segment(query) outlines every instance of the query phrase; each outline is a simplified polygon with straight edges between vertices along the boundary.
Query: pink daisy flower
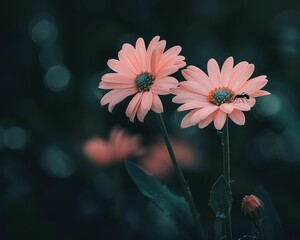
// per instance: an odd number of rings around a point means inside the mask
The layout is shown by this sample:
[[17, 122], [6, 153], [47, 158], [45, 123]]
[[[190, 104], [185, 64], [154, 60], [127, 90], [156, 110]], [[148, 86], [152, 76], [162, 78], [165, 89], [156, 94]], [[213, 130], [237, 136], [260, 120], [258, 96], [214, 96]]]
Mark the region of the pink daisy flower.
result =
[[136, 115], [141, 123], [150, 109], [157, 113], [163, 112], [163, 105], [158, 95], [166, 95], [171, 93], [170, 88], [174, 88], [178, 85], [178, 81], [169, 75], [174, 73], [186, 65], [183, 56], [178, 55], [181, 51], [181, 46], [175, 46], [164, 52], [167, 42], [163, 40], [159, 41], [160, 37], [156, 36], [151, 41], [146, 49], [143, 38], [139, 38], [136, 42], [135, 48], [129, 44], [124, 44], [118, 54], [119, 60], [112, 59], [108, 61], [108, 66], [116, 73], [109, 73], [104, 75], [99, 85], [100, 89], [112, 89], [102, 97], [100, 104], [104, 105], [108, 104], [108, 109], [111, 112], [116, 104], [120, 102], [130, 95], [134, 95], [127, 107], [126, 111], [126, 115], [133, 122]]
[[224, 63], [221, 69], [221, 71], [215, 59], [210, 59], [207, 66], [208, 71], [208, 75], [198, 68], [194, 66], [190, 66], [186, 69], [182, 70], [182, 74], [187, 81], [180, 82], [177, 88], [172, 89], [172, 93], [176, 95], [173, 99], [174, 103], [182, 104], [177, 111], [182, 111], [191, 110], [183, 119], [180, 127], [184, 128], [198, 124], [199, 128], [204, 128], [213, 121], [216, 129], [219, 130], [223, 128], [227, 116], [234, 122], [239, 125], [245, 125], [245, 116], [243, 111], [248, 111], [255, 105], [256, 97], [264, 96], [271, 93], [261, 90], [268, 82], [264, 75], [249, 79], [254, 71], [254, 65], [247, 62], [240, 62], [234, 67], [233, 58], [229, 57]]
[[94, 162], [100, 165], [107, 165], [122, 161], [133, 156], [139, 156], [144, 152], [140, 144], [141, 142], [140, 137], [136, 135], [131, 136], [124, 130], [118, 127], [114, 127], [111, 132], [108, 141], [101, 138], [97, 137], [87, 140], [84, 144], [84, 152], [87, 157]]

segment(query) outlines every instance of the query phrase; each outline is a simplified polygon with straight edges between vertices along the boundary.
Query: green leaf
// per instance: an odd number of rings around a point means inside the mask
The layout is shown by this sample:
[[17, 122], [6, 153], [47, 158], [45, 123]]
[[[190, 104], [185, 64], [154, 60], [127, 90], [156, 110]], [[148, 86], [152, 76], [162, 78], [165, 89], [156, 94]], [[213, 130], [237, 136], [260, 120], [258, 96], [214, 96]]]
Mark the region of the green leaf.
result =
[[231, 209], [232, 200], [230, 186], [228, 182], [224, 177], [222, 174], [218, 179], [213, 185], [210, 194], [209, 206], [211, 207], [216, 214], [217, 217], [225, 219], [228, 215]]
[[187, 239], [195, 239], [196, 236], [193, 219], [188, 205], [184, 198], [176, 195], [171, 192], [168, 188], [157, 181], [154, 177], [147, 173], [143, 170], [137, 165], [129, 161], [126, 161], [126, 168], [128, 173], [137, 186], [142, 193], [156, 204], [162, 211], [165, 215], [174, 221], [177, 225], [180, 233]]

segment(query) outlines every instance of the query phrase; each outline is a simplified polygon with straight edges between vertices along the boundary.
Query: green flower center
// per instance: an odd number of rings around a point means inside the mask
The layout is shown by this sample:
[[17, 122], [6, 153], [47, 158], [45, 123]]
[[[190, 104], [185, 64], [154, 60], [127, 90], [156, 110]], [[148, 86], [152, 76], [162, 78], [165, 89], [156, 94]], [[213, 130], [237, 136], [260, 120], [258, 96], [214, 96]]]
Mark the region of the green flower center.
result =
[[216, 88], [210, 92], [208, 97], [209, 101], [219, 106], [220, 105], [224, 103], [229, 102], [233, 99], [232, 98], [234, 95], [233, 91], [227, 87], [218, 87], [220, 88]]
[[139, 74], [136, 78], [135, 83], [136, 87], [141, 91], [149, 91], [151, 85], [153, 84], [154, 78], [152, 75], [146, 72]]

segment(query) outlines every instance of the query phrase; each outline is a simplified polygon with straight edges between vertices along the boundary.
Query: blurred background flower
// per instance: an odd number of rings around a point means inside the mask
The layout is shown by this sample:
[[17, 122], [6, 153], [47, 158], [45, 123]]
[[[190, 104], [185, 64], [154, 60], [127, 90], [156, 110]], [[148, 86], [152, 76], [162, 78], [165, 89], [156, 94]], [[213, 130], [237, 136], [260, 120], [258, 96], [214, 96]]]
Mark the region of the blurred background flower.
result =
[[[300, 163], [300, 93], [299, 69], [300, 63], [300, 0], [277, 1], [271, 0], [259, 1], [189, 0], [185, 1], [115, 0], [85, 0], [63, 1], [56, 0], [28, 1], [11, 0], [0, 2], [1, 63], [0, 92], [0, 239], [46, 239], [100, 239], [118, 240], [114, 210], [115, 185], [110, 173], [87, 160], [82, 150], [82, 143], [92, 136], [108, 136], [113, 126], [120, 125], [134, 135], [139, 133], [147, 146], [159, 133], [159, 127], [150, 111], [143, 124], [130, 122], [124, 113], [129, 101], [125, 100], [118, 104], [110, 114], [105, 107], [101, 107], [99, 101], [105, 92], [97, 87], [101, 77], [110, 71], [107, 67], [107, 60], [116, 57], [119, 50], [124, 43], [134, 44], [140, 36], [148, 43], [156, 34], [167, 40], [169, 46], [180, 45], [188, 65], [195, 65], [204, 70], [209, 59], [214, 58], [220, 63], [224, 62], [227, 56], [233, 56], [236, 62], [247, 61], [255, 64], [255, 77], [266, 73], [269, 81], [267, 87], [272, 95], [258, 99], [252, 111], [246, 112], [247, 124], [242, 127], [230, 125], [232, 171], [234, 199], [232, 212], [234, 240], [250, 231], [240, 210], [240, 202], [236, 201], [255, 189], [257, 185], [262, 185], [268, 192], [278, 213], [285, 239], [299, 239]], [[196, 171], [186, 171], [185, 176], [189, 182], [198, 209], [208, 234], [212, 232], [211, 224], [215, 216], [207, 205], [211, 186], [219, 176], [222, 168], [220, 139], [212, 125], [202, 130], [195, 127], [180, 129], [181, 114], [176, 111], [177, 106], [171, 102], [171, 96], [161, 96], [164, 107], [164, 118], [171, 135], [185, 138], [205, 155], [205, 164]], [[165, 219], [141, 194], [123, 171], [122, 183], [124, 187], [122, 204], [126, 206], [122, 220], [127, 232], [123, 239], [157, 239], [176, 240], [176, 232]], [[175, 192], [179, 192], [177, 181], [170, 178], [169, 184]], [[184, 79], [178, 72], [173, 76], [180, 81]]]
[[88, 140], [84, 143], [84, 151], [87, 157], [91, 160], [100, 165], [108, 165], [127, 160], [132, 157], [140, 156], [144, 153], [141, 144], [141, 140], [139, 136], [135, 135], [131, 136], [125, 130], [118, 127], [114, 127], [111, 131], [110, 135], [108, 140], [103, 140], [102, 138], [96, 137], [92, 138]]
[[[147, 171], [159, 179], [163, 179], [168, 177], [173, 171], [173, 166], [170, 157], [169, 153], [166, 146], [163, 138], [159, 138], [155, 140], [151, 144], [147, 149], [143, 157], [140, 161], [141, 166]], [[199, 156], [199, 152], [196, 151], [189, 142], [183, 139], [171, 137], [171, 143], [177, 160], [179, 164], [183, 170], [196, 171], [201, 164], [201, 160]]]

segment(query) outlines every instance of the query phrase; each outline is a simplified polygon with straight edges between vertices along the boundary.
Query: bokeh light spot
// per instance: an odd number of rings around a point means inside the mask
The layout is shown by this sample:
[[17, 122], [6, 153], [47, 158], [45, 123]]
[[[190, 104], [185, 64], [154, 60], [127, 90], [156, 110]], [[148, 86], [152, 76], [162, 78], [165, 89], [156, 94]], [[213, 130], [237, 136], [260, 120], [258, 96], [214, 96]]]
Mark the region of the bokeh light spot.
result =
[[257, 103], [255, 106], [255, 108], [256, 112], [259, 116], [268, 118], [273, 116], [277, 114], [280, 110], [282, 105], [282, 101], [281, 100], [277, 95], [273, 94], [259, 99], [258, 99]]
[[27, 133], [23, 128], [15, 126], [16, 127], [11, 127], [6, 130], [3, 135], [3, 142], [6, 147], [13, 150], [17, 150], [23, 148], [25, 145], [27, 141], [28, 137], [27, 138]]
[[57, 147], [55, 146], [51, 146], [44, 150], [44, 151], [41, 158], [41, 164], [44, 170], [49, 174], [54, 176], [63, 178], [71, 176], [75, 171], [75, 165], [74, 161], [69, 158], [64, 152]]
[[56, 41], [57, 37], [57, 28], [54, 22], [48, 19], [38, 19], [32, 25], [31, 32], [31, 36], [33, 41], [40, 46], [45, 47], [43, 46], [48, 46], [52, 44]]
[[61, 91], [65, 89], [66, 89], [69, 84], [71, 76], [69, 69], [66, 66], [62, 65], [57, 65], [48, 69], [48, 70], [45, 75], [44, 80], [46, 87], [55, 92]]

